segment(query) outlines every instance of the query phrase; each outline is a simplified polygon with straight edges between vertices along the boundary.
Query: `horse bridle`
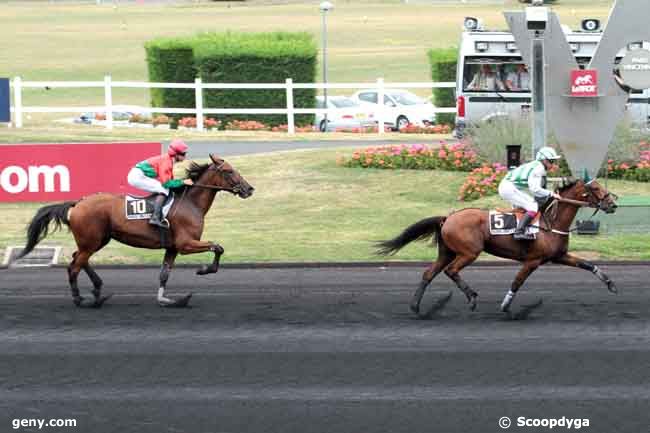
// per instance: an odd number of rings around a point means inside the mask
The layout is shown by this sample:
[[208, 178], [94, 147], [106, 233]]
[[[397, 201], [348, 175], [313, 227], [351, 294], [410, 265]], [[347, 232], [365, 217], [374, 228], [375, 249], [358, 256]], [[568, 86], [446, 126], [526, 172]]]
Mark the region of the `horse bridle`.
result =
[[[545, 221], [547, 226], [551, 226], [546, 216], [546, 211], [552, 208], [552, 205], [558, 202], [570, 204], [579, 207], [587, 207], [596, 209], [590, 218], [593, 218], [599, 210], [605, 210], [603, 207], [603, 203], [607, 198], [612, 197], [615, 202], [618, 198], [617, 195], [608, 191], [603, 197], [602, 199], [598, 199], [594, 192], [587, 182], [585, 185], [587, 192], [584, 196], [588, 196], [595, 199], [598, 203], [593, 203], [590, 201], [583, 201], [564, 198], [556, 199], [556, 201], [547, 207], [542, 216]], [[569, 230], [569, 232], [565, 232], [558, 230], [552, 228], [548, 229], [538, 226], [538, 228], [547, 231], [562, 235], [569, 235], [570, 232], [576, 230], [576, 228]]]
[[[208, 185], [204, 184], [194, 183], [190, 186], [203, 187], [201, 188], [212, 189], [218, 191], [225, 191], [230, 192], [234, 194], [240, 194], [242, 187], [241, 182], [236, 185], [230, 188], [219, 187], [214, 185]], [[221, 172], [224, 177], [228, 180], [230, 180], [233, 172], [227, 172], [223, 170], [223, 167], [226, 163], [226, 161], [222, 161], [220, 165], [216, 166], [216, 162], [214, 167], [210, 166], [207, 170], [213, 170], [217, 172]]]
[[600, 210], [605, 210], [603, 204], [608, 198], [612, 198], [615, 202], [618, 198], [618, 196], [608, 191], [601, 199], [598, 198], [590, 186], [588, 182], [585, 185], [587, 191], [587, 195], [591, 198], [594, 198], [597, 203], [587, 202], [589, 203], [587, 207], [591, 207], [596, 209], [594, 215]]

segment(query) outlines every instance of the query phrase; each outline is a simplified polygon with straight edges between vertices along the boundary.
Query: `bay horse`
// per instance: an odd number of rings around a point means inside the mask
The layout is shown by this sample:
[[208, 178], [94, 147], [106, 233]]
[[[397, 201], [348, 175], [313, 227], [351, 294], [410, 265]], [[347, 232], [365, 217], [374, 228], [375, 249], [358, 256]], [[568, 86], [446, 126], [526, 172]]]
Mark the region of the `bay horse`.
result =
[[[27, 245], [17, 258], [27, 255], [48, 234], [50, 222], [54, 222], [54, 230], [61, 228], [62, 224], [67, 225], [73, 234], [77, 248], [68, 267], [69, 283], [74, 304], [79, 307], [100, 307], [110, 296], [101, 295], [103, 282], [89, 263], [90, 257], [101, 249], [112, 239], [133, 247], [153, 249], [166, 249], [159, 278], [160, 284], [157, 299], [161, 306], [186, 307], [192, 294], [175, 300], [165, 297], [164, 293], [171, 270], [178, 254], [192, 254], [210, 251], [214, 253], [213, 263], [200, 267], [196, 274], [203, 275], [218, 272], [220, 258], [224, 251], [223, 247], [213, 242], [200, 240], [204, 226], [204, 218], [219, 191], [226, 191], [243, 198], [251, 197], [254, 189], [228, 162], [211, 154], [209, 163], [201, 164], [194, 161], [189, 162], [188, 177], [194, 181], [193, 185], [184, 187], [181, 193], [175, 191], [175, 200], [167, 216], [170, 226], [168, 240], [164, 242], [158, 227], [150, 225], [147, 220], [126, 220], [125, 196], [101, 193], [88, 196], [79, 200], [45, 206], [39, 209], [27, 228]], [[85, 302], [79, 291], [77, 281], [78, 275], [83, 268], [93, 283], [94, 302]]]
[[501, 311], [508, 314], [513, 298], [530, 274], [543, 264], [550, 262], [588, 270], [598, 277], [607, 287], [610, 292], [616, 293], [616, 287], [609, 277], [595, 265], [568, 252], [570, 227], [580, 206], [591, 207], [611, 214], [616, 210], [615, 196], [594, 180], [590, 181], [563, 179], [563, 184], [556, 190], [562, 198], [552, 200], [545, 208], [544, 215], [540, 217], [539, 232], [535, 240], [515, 240], [512, 235], [491, 235], [489, 228], [489, 210], [470, 208], [463, 209], [446, 216], [436, 216], [424, 219], [404, 229], [402, 233], [390, 240], [379, 242], [378, 254], [393, 255], [410, 242], [432, 238], [438, 245], [438, 257], [424, 272], [420, 283], [412, 298], [410, 309], [421, 318], [427, 318], [449, 300], [451, 293], [443, 300], [434, 305], [426, 314], [420, 314], [420, 304], [425, 291], [433, 279], [442, 271], [448, 276], [465, 295], [472, 311], [476, 309], [478, 295], [460, 276], [460, 271], [475, 261], [483, 251], [498, 257], [516, 260], [523, 263], [501, 305]]

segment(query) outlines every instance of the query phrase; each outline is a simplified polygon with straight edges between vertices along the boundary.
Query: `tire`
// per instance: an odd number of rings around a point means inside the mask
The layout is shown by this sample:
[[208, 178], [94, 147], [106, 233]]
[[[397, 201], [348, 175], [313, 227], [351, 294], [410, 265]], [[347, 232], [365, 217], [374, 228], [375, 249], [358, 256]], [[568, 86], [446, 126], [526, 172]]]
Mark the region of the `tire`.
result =
[[396, 123], [396, 130], [398, 131], [402, 128], [409, 124], [409, 121], [407, 117], [402, 115], [401, 115], [397, 118]]
[[324, 118], [320, 123], [319, 126], [319, 131], [322, 132], [326, 132], [326, 123]]

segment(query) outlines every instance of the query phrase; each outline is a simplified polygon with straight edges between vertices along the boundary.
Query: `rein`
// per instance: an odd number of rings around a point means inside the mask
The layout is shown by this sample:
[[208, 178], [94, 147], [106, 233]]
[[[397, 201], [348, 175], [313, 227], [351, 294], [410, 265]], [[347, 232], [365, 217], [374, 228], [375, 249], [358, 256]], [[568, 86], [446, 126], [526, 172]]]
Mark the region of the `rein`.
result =
[[[561, 199], [556, 199], [547, 207], [542, 215], [544, 221], [548, 227], [552, 227], [547, 218], [547, 213], [553, 212], [553, 216], [549, 219], [555, 220], [557, 216], [557, 207], [558, 203], [564, 203], [572, 205], [579, 207], [590, 207], [595, 208], [594, 212], [590, 218], [591, 218], [599, 211], [599, 207], [588, 202], [564, 198], [559, 198]], [[567, 231], [566, 232], [551, 228], [542, 227], [540, 224], [536, 226], [531, 226], [537, 228], [542, 231], [549, 232], [565, 236], [567, 236], [572, 232], [576, 231], [577, 227], [572, 228]]]

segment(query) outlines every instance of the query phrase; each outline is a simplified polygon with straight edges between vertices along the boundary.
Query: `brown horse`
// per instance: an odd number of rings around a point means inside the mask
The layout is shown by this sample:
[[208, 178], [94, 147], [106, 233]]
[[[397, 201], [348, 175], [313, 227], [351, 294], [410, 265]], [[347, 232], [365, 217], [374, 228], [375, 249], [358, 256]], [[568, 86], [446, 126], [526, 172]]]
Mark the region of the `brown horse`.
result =
[[594, 264], [568, 253], [570, 226], [576, 215], [578, 207], [587, 206], [613, 214], [616, 207], [615, 197], [595, 181], [587, 182], [575, 180], [565, 182], [557, 191], [562, 199], [552, 201], [545, 209], [544, 217], [540, 219], [540, 232], [535, 240], [516, 240], [510, 235], [491, 235], [488, 227], [489, 211], [480, 209], [467, 208], [446, 216], [437, 216], [421, 220], [405, 229], [402, 233], [393, 239], [379, 243], [379, 253], [384, 255], [393, 254], [412, 241], [427, 239], [435, 235], [434, 241], [438, 243], [438, 258], [426, 270], [423, 274], [422, 280], [411, 301], [410, 309], [422, 318], [429, 317], [434, 309], [440, 309], [451, 295], [437, 304], [425, 314], [420, 315], [420, 303], [426, 289], [436, 275], [443, 271], [466, 296], [471, 309], [475, 310], [478, 295], [459, 275], [461, 270], [476, 260], [480, 253], [484, 251], [493, 255], [522, 262], [523, 266], [516, 276], [501, 305], [501, 311], [508, 313], [512, 301], [517, 291], [532, 272], [545, 263], [551, 262], [588, 270], [597, 276], [611, 292], [617, 292], [614, 283]]
[[[160, 286], [157, 299], [161, 306], [187, 307], [191, 294], [175, 301], [164, 296], [165, 287], [177, 254], [192, 254], [210, 251], [214, 253], [214, 261], [209, 265], [203, 265], [196, 273], [200, 275], [218, 272], [220, 256], [225, 252], [219, 244], [200, 240], [204, 226], [204, 218], [219, 191], [226, 191], [244, 198], [251, 196], [254, 189], [230, 164], [211, 154], [209, 163], [201, 164], [192, 161], [187, 175], [194, 181], [194, 185], [185, 188], [182, 193], [176, 193], [174, 204], [168, 214], [170, 228], [167, 241], [162, 240], [159, 228], [148, 224], [148, 220], [127, 220], [125, 214], [124, 196], [101, 193], [85, 197], [80, 200], [45, 206], [39, 209], [27, 229], [27, 245], [18, 258], [25, 256], [43, 239], [47, 236], [50, 222], [55, 222], [55, 231], [63, 224], [68, 225], [78, 246], [68, 267], [69, 282], [74, 304], [80, 306], [100, 307], [109, 296], [101, 296], [102, 281], [89, 263], [89, 258], [113, 239], [130, 246], [153, 249], [166, 248], [160, 275]], [[93, 284], [94, 303], [85, 302], [79, 291], [77, 281], [81, 268], [87, 273]]]

